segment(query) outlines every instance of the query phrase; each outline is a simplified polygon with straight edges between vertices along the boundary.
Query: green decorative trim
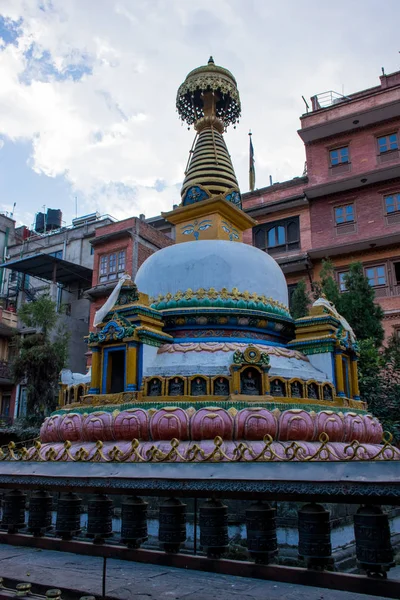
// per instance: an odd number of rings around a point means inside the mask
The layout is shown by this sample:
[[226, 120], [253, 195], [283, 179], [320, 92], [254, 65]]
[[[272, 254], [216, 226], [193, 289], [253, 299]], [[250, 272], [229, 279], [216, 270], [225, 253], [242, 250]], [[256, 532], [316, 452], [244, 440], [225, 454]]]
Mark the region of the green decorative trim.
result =
[[117, 300], [114, 306], [119, 307], [125, 305], [131, 304], [139, 300], [139, 296], [137, 286], [133, 283], [129, 285], [123, 285], [121, 289]]
[[167, 338], [157, 339], [151, 334], [145, 333], [147, 334], [143, 334], [139, 335], [140, 341], [144, 344], [157, 347], [158, 348], [166, 341], [170, 341], [170, 338]]
[[301, 348], [303, 354], [308, 355], [312, 355], [326, 353], [332, 353], [333, 351], [333, 345], [331, 346], [327, 346], [329, 345], [323, 346], [324, 345], [316, 347], [311, 346], [309, 347]]
[[288, 344], [288, 347], [296, 350], [301, 352], [306, 355], [310, 355], [324, 353], [330, 353], [334, 351], [335, 347], [335, 340], [318, 339], [314, 340], [308, 340], [310, 341], [302, 340], [294, 341]]
[[89, 414], [100, 411], [107, 412], [121, 411], [135, 408], [147, 410], [154, 409], [158, 410], [167, 407], [178, 407], [183, 409], [194, 408], [197, 410], [201, 408], [215, 407], [222, 408], [226, 410], [233, 408], [239, 411], [246, 408], [265, 408], [271, 411], [278, 409], [282, 411], [294, 409], [300, 409], [311, 412], [331, 411], [335, 413], [343, 412], [352, 412], [358, 414], [369, 414], [368, 410], [354, 408], [312, 404], [287, 403], [271, 402], [248, 402], [242, 401], [238, 402], [230, 401], [196, 401], [192, 399], [188, 401], [155, 402], [151, 401], [130, 403], [114, 405], [83, 407], [75, 408], [68, 410], [60, 409], [52, 413], [52, 415], [59, 415], [75, 413], [84, 414]]
[[310, 316], [305, 317], [295, 320], [296, 326], [312, 326], [316, 324], [329, 323], [333, 325], [337, 328], [340, 326], [340, 322], [336, 318], [331, 315], [324, 316], [318, 316], [308, 317]]
[[127, 320], [115, 313], [99, 332], [90, 332], [88, 336], [85, 338], [89, 344], [111, 341], [121, 341], [125, 338], [129, 338], [133, 336], [137, 325], [131, 325]]
[[174, 295], [168, 293], [164, 296], [160, 294], [157, 298], [150, 298], [151, 308], [158, 310], [163, 310], [181, 308], [190, 308], [194, 307], [215, 308], [245, 309], [257, 310], [292, 319], [287, 306], [271, 298], [246, 291], [241, 292], [236, 288], [229, 292], [225, 287], [219, 291], [212, 288], [206, 290], [202, 288], [195, 291], [189, 289], [183, 292], [178, 290]]
[[260, 350], [254, 346], [250, 345], [243, 352], [238, 349], [234, 352], [233, 359], [233, 363], [237, 365], [248, 364], [252, 365], [265, 366], [270, 366], [270, 358], [267, 352], [260, 352]]
[[145, 316], [149, 316], [157, 320], [161, 321], [162, 319], [160, 312], [150, 307], [146, 307], [142, 305], [132, 305], [119, 308], [118, 306], [118, 314], [122, 314], [125, 313], [124, 316], [127, 320], [132, 316], [140, 315]]

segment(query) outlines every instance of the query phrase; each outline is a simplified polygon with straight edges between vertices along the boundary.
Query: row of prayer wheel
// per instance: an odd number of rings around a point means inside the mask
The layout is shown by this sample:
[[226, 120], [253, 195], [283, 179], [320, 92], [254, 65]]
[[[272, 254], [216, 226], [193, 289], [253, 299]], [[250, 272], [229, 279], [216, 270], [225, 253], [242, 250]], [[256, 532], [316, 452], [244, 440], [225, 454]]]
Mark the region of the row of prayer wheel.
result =
[[[388, 570], [394, 565], [388, 516], [379, 506], [362, 505], [354, 516], [354, 527], [356, 546], [356, 555], [360, 566], [370, 576], [385, 577]], [[330, 513], [322, 505], [311, 503], [303, 506], [298, 512], [299, 556], [304, 558], [308, 568], [321, 570], [333, 565], [332, 555]], [[255, 502], [246, 511], [247, 545], [250, 556], [259, 564], [268, 564], [278, 552], [276, 525], [276, 510], [267, 503]], [[199, 511], [200, 543], [209, 558], [219, 558], [227, 551], [229, 542], [228, 533], [228, 508], [221, 500], [211, 499], [204, 502]], [[162, 549], [169, 553], [177, 553], [186, 539], [186, 505], [176, 498], [171, 498], [162, 502], [159, 508], [159, 542]], [[131, 548], [138, 548], [147, 538], [147, 502], [135, 496], [129, 496], [123, 500], [121, 516], [121, 541]], [[93, 539], [93, 543], [104, 543], [105, 539], [112, 536], [113, 502], [106, 494], [97, 494], [88, 501], [87, 536]], [[81, 532], [82, 499], [72, 492], [61, 495], [58, 501], [55, 533], [63, 539], [70, 539]], [[51, 529], [52, 498], [47, 491], [32, 492], [29, 504], [28, 531], [37, 536], [43, 535]], [[2, 527], [13, 533], [25, 527], [25, 516], [26, 494], [16, 489], [5, 494], [3, 501]]]
[[[63, 593], [60, 589], [54, 588], [47, 590], [44, 596], [39, 594], [35, 594], [32, 590], [32, 583], [17, 583], [15, 590], [7, 587], [4, 584], [4, 579], [0, 576], [0, 595], [2, 590], [7, 593], [7, 597], [12, 597], [11, 594], [15, 597], [25, 598], [29, 598], [31, 600], [63, 600], [62, 595]], [[95, 596], [89, 595], [84, 595], [86, 596], [81, 596], [79, 600], [96, 600]]]

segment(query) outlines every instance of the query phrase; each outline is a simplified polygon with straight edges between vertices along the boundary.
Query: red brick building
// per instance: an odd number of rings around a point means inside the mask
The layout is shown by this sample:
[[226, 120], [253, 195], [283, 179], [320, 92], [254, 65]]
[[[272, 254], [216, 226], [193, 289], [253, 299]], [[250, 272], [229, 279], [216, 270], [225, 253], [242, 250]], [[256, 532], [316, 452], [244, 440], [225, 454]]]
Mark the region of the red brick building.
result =
[[133, 217], [97, 228], [95, 236], [91, 241], [94, 253], [92, 288], [86, 292], [92, 301], [90, 312], [90, 327], [93, 331], [93, 319], [95, 311], [103, 304], [114, 287], [117, 280], [125, 272], [129, 273], [133, 279], [142, 263], [152, 254], [158, 250], [174, 243], [172, 239], [148, 224], [141, 218]]
[[400, 72], [380, 76], [380, 85], [366, 90], [345, 96], [329, 92], [311, 97], [312, 110], [302, 116], [299, 134], [305, 145], [307, 175], [251, 192], [243, 195], [243, 209], [258, 221], [258, 225], [246, 234], [246, 241], [272, 254], [281, 265], [291, 290], [302, 277], [309, 282], [318, 277], [323, 258], [329, 257], [334, 263], [338, 282], [343, 286], [342, 278], [351, 262], [362, 261], [367, 276], [385, 313], [384, 326], [386, 335], [391, 335], [393, 328], [400, 329], [400, 78]]

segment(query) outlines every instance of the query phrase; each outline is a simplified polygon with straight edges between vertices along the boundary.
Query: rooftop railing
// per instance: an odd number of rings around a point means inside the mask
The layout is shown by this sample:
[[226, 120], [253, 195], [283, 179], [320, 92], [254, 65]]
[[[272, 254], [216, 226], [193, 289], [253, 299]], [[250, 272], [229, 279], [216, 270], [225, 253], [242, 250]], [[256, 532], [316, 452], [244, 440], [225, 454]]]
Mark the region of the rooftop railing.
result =
[[334, 91], [330, 90], [311, 97], [312, 110], [314, 111], [336, 105], [345, 101], [350, 100], [350, 98]]

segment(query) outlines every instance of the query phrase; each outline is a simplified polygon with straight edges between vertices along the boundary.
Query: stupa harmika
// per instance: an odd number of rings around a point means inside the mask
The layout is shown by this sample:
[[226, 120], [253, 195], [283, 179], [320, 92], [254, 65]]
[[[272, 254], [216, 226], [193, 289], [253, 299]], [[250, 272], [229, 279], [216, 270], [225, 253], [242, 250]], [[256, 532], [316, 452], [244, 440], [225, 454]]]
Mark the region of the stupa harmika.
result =
[[42, 426], [40, 456], [46, 460], [173, 460], [277, 460], [309, 458], [315, 460], [372, 459], [399, 458], [398, 452], [381, 445], [382, 427], [359, 397], [357, 366], [358, 346], [350, 326], [323, 297], [314, 304], [308, 317], [294, 321], [289, 314], [287, 285], [281, 269], [270, 255], [242, 242], [242, 233], [256, 223], [241, 210], [241, 194], [223, 135], [224, 130], [239, 119], [241, 108], [235, 77], [210, 59], [208, 64], [190, 72], [177, 92], [177, 109], [181, 118], [196, 129], [196, 140], [182, 187], [180, 206], [163, 216], [176, 227], [176, 243], [151, 255], [138, 271], [134, 284], [128, 277], [122, 279], [94, 320], [98, 330], [88, 336], [88, 344], [92, 354], [91, 383], [61, 386], [60, 407]]

